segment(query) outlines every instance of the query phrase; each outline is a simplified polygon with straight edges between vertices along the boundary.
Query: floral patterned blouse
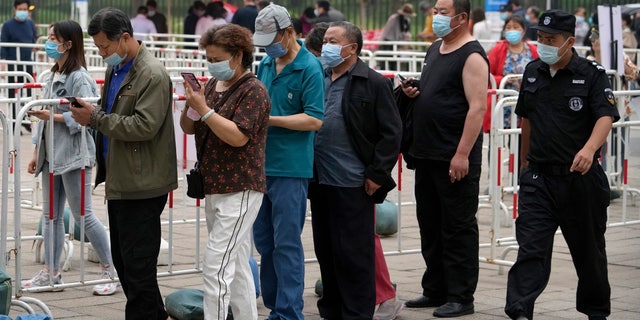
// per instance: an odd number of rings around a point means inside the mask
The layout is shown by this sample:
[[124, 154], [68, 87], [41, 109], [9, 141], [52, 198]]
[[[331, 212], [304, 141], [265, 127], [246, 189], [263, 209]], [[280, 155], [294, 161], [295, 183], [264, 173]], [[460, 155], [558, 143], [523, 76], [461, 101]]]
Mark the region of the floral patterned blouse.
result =
[[[215, 91], [217, 79], [213, 78], [206, 83], [204, 93], [208, 106], [213, 108], [220, 115], [235, 122], [238, 127], [249, 139], [243, 147], [233, 147], [224, 142], [215, 135], [206, 124], [201, 121], [196, 121], [194, 125], [195, 131], [195, 141], [200, 170], [204, 180], [205, 194], [221, 194], [253, 190], [266, 193], [265, 160], [266, 137], [271, 104], [266, 88], [251, 72], [237, 81], [229, 90], [221, 93]], [[219, 105], [225, 93], [230, 95], [223, 105]]]
[[[518, 53], [512, 53], [507, 50], [505, 62], [503, 71], [503, 75], [519, 74], [523, 74], [525, 69], [526, 65], [533, 60], [531, 50], [530, 52], [529, 46], [525, 44], [522, 52]], [[504, 111], [504, 128], [511, 128], [511, 114], [512, 112], [510, 108], [506, 108]], [[520, 80], [510, 83], [506, 83], [504, 89], [512, 89], [518, 91], [520, 90]]]

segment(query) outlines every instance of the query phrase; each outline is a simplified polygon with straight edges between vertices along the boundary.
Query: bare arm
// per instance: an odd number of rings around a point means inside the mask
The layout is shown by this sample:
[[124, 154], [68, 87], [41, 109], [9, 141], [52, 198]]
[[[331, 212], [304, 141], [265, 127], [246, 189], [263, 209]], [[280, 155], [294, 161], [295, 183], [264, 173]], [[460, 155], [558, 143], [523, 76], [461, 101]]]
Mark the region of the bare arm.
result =
[[270, 126], [274, 126], [281, 127], [292, 130], [303, 131], [314, 131], [319, 130], [322, 124], [322, 121], [318, 119], [308, 115], [304, 113], [300, 113], [287, 116], [270, 116], [269, 123]]
[[480, 54], [474, 53], [468, 57], [463, 68], [462, 77], [465, 96], [469, 105], [469, 110], [466, 117], [463, 132], [455, 154], [450, 163], [451, 177], [452, 182], [456, 180], [460, 180], [468, 174], [469, 166], [469, 162], [468, 157], [477, 139], [481, 129], [482, 123], [486, 109], [486, 100], [488, 85], [488, 64]]
[[[224, 142], [234, 147], [240, 147], [248, 143], [249, 137], [244, 134], [233, 121], [225, 118], [216, 113], [212, 113], [205, 121], [205, 122], [215, 135]], [[187, 104], [197, 111], [202, 116], [208, 113], [211, 109], [206, 103], [204, 96], [201, 92], [194, 92], [190, 86], [185, 85], [185, 96], [189, 97], [187, 100]], [[182, 112], [180, 122], [182, 129], [189, 134], [188, 129], [193, 133], [193, 121], [186, 116], [186, 112]]]
[[593, 161], [594, 155], [598, 148], [603, 145], [612, 127], [613, 118], [609, 116], [605, 116], [598, 119], [593, 129], [590, 137], [583, 147], [575, 156], [569, 172], [579, 171], [584, 175], [590, 170]]

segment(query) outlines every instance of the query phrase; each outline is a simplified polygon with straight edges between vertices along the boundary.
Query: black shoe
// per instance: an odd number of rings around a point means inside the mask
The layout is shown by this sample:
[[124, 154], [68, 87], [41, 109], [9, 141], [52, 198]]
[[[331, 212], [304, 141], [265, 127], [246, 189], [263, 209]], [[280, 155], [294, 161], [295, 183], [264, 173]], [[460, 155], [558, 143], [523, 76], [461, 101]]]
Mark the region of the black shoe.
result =
[[437, 300], [421, 295], [420, 297], [410, 300], [409, 300], [405, 302], [405, 306], [409, 308], [419, 308], [438, 307], [444, 304], [445, 304], [446, 301], [441, 300]]
[[448, 302], [441, 306], [434, 311], [433, 315], [436, 317], [456, 317], [464, 315], [473, 314], [474, 312], [474, 306], [473, 302], [465, 304], [454, 302]]
[[604, 316], [589, 316], [588, 319], [591, 320], [605, 320], [608, 319]]

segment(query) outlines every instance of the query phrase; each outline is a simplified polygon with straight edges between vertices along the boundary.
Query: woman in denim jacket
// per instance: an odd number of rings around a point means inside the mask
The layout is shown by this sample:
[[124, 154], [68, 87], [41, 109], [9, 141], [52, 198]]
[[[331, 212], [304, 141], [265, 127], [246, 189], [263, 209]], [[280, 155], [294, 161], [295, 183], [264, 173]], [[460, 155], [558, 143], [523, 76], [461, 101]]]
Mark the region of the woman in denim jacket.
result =
[[[52, 105], [51, 110], [55, 110], [54, 119], [53, 138], [49, 132], [50, 114], [48, 109], [28, 111], [30, 115], [40, 119], [34, 141], [36, 145], [32, 159], [28, 166], [28, 172], [32, 174], [54, 172], [53, 187], [46, 176], [42, 179], [43, 193], [43, 212], [45, 224], [42, 232], [45, 244], [45, 267], [31, 279], [22, 282], [22, 287], [38, 287], [52, 284], [62, 284], [60, 269], [60, 258], [63, 250], [65, 233], [63, 216], [65, 200], [67, 200], [75, 220], [80, 221], [81, 187], [85, 187], [85, 233], [99, 256], [102, 268], [101, 279], [113, 279], [112, 262], [107, 235], [104, 226], [93, 213], [91, 203], [91, 182], [92, 168], [95, 164], [95, 144], [91, 136], [72, 118], [69, 109], [71, 105]], [[51, 68], [52, 74], [47, 82], [44, 93], [44, 99], [53, 99], [67, 97], [96, 97], [98, 92], [96, 82], [91, 78], [86, 69], [82, 29], [76, 21], [66, 20], [55, 23], [49, 28], [48, 37], [45, 47], [47, 55], [55, 61], [55, 65]], [[93, 295], [112, 295], [116, 289], [116, 283], [94, 285]], [[53, 188], [54, 213], [53, 228], [49, 218], [50, 188]], [[81, 168], [85, 168], [86, 177], [84, 186], [81, 186]], [[53, 148], [53, 154], [48, 154], [51, 141], [55, 142]], [[51, 288], [53, 292], [62, 289]], [[48, 243], [52, 238], [53, 244]]]

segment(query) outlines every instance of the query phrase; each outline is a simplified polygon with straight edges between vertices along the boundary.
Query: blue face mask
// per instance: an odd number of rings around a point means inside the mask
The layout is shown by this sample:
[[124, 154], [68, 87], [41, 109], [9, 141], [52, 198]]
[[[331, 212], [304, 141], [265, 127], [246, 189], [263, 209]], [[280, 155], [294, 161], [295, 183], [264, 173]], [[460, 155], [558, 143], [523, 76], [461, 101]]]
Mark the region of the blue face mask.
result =
[[314, 14], [317, 18], [319, 15], [319, 13], [317, 9], [314, 9]]
[[208, 70], [212, 76], [219, 80], [224, 81], [231, 79], [235, 75], [235, 70], [231, 69], [229, 60], [222, 61], [213, 63], [208, 63]]
[[576, 16], [576, 23], [583, 23], [585, 22], [585, 18], [580, 16]]
[[552, 65], [558, 62], [564, 54], [561, 56], [558, 55], [559, 49], [565, 45], [569, 39], [567, 39], [563, 45], [559, 47], [556, 47], [539, 43], [538, 42], [537, 51], [539, 56], [541, 60], [549, 65]]
[[19, 10], [17, 11], [16, 12], [15, 17], [19, 20], [23, 21], [27, 19], [28, 17], [28, 11], [26, 10]]
[[[321, 55], [320, 59], [324, 68], [324, 66], [332, 68], [338, 66], [346, 60], [341, 55], [341, 51], [344, 46], [342, 46], [335, 44], [324, 44], [322, 47]], [[344, 45], [347, 46], [349, 45]]]
[[517, 30], [509, 30], [511, 31], [506, 31], [505, 35], [505, 39], [511, 44], [516, 44], [520, 43], [522, 36], [522, 32]]
[[282, 44], [283, 40], [279, 41], [281, 42], [273, 43], [271, 44], [265, 47], [264, 46], [267, 55], [273, 58], [279, 58], [283, 56], [288, 52], [288, 48], [285, 48]]
[[58, 46], [59, 48], [60, 44], [55, 42], [49, 41], [47, 40], [45, 43], [45, 51], [48, 57], [49, 57], [55, 60], [59, 60], [63, 56], [65, 52], [59, 52], [58, 50]]
[[[531, 22], [531, 19], [529, 15], [526, 15], [525, 18], [526, 22], [529, 23]], [[506, 19], [506, 13], [505, 15], [505, 21]]]
[[120, 56], [116, 53], [119, 48], [122, 40], [122, 37], [119, 41], [118, 47], [114, 53], [108, 57], [103, 59], [106, 64], [110, 66], [116, 66], [120, 64], [126, 59], [127, 55], [126, 52], [124, 56]]
[[500, 14], [500, 18], [502, 21], [506, 21], [507, 17], [507, 13], [505, 12], [501, 12]]
[[444, 37], [453, 31], [454, 29], [459, 27], [451, 28], [450, 25], [452, 19], [458, 15], [451, 17], [439, 14], [438, 14], [433, 17], [432, 26], [434, 33], [439, 37]]
[[588, 18], [588, 23], [591, 25], [593, 25], [593, 18], [591, 17]]

